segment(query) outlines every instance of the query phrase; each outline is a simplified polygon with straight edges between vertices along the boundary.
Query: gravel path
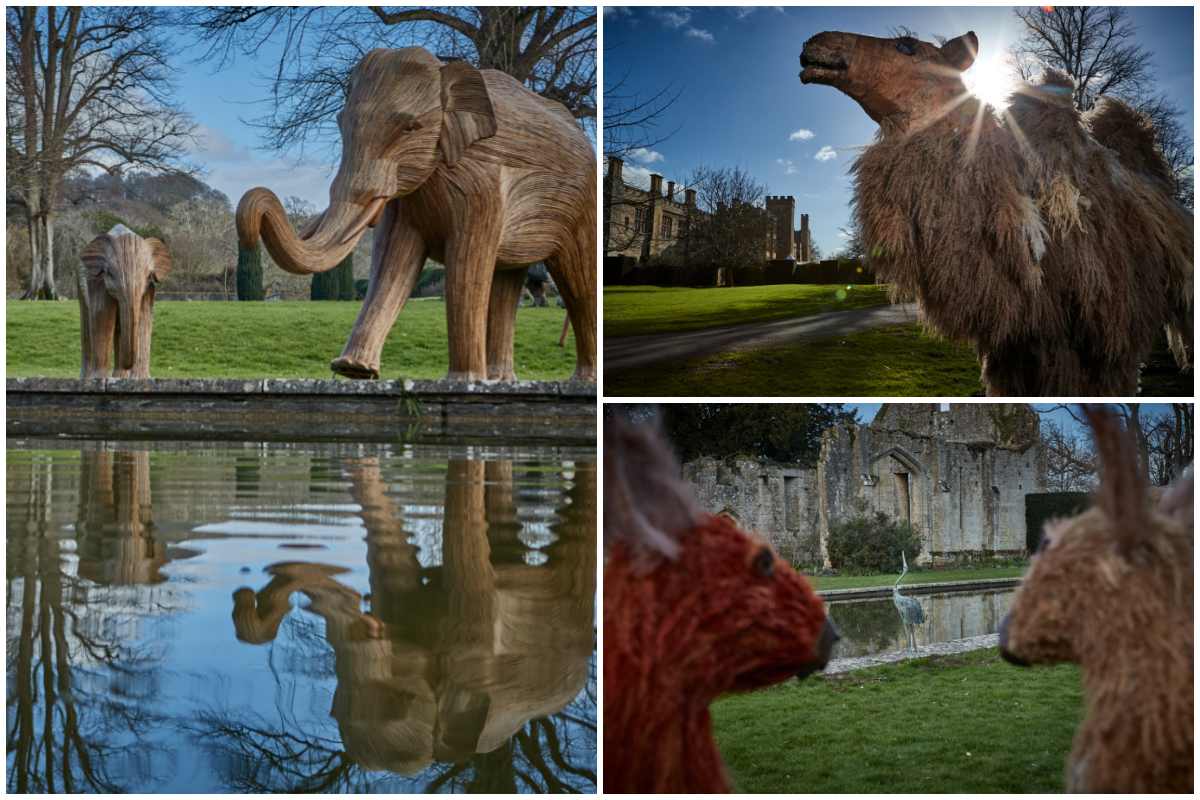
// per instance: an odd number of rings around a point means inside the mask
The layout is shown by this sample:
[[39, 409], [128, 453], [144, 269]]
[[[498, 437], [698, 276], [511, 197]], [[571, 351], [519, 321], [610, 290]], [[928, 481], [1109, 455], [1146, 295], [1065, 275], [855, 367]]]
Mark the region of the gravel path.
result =
[[623, 369], [785, 344], [798, 341], [833, 337], [884, 326], [904, 324], [918, 320], [915, 302], [824, 313], [767, 322], [751, 323], [675, 333], [645, 335], [604, 339], [603, 369]]
[[893, 663], [912, 658], [918, 658], [933, 655], [947, 655], [989, 648], [998, 646], [999, 640], [998, 634], [986, 635], [919, 646], [915, 654], [904, 651], [897, 651], [852, 658], [838, 659], [829, 662], [821, 674], [836, 674], [886, 663]]

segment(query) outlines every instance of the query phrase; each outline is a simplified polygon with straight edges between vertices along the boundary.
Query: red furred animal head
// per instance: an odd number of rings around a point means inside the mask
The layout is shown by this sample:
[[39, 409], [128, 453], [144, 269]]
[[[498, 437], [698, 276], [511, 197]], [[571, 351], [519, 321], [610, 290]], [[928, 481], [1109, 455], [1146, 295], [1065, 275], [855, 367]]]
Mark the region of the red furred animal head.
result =
[[837, 634], [815, 592], [765, 542], [744, 532], [729, 520], [696, 510], [676, 460], [652, 421], [634, 425], [617, 414], [618, 420], [605, 425], [605, 528], [606, 562], [604, 582], [605, 791], [713, 792], [729, 790], [712, 736], [708, 704], [722, 693], [751, 689], [810, 674], [824, 667]]

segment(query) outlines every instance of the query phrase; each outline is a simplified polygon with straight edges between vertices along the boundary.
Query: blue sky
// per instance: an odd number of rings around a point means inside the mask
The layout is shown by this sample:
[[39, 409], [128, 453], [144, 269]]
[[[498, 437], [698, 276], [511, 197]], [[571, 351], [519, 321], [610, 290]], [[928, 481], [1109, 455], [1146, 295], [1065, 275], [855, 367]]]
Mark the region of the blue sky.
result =
[[[1033, 407], [1039, 414], [1042, 420], [1054, 422], [1069, 430], [1082, 426], [1072, 418], [1071, 414], [1066, 409], [1055, 409], [1056, 404], [1048, 403], [1032, 403]], [[874, 419], [883, 403], [845, 403], [844, 408], [848, 410], [857, 410], [860, 423], [869, 425]], [[1140, 408], [1141, 418], [1146, 419], [1170, 413], [1171, 404], [1157, 403], [1142, 403]], [[1077, 406], [1073, 409], [1079, 414]], [[909, 398], [900, 398], [908, 402]]]
[[[933, 41], [936, 33], [952, 39], [972, 29], [980, 39], [980, 56], [965, 77], [994, 75], [1000, 71], [988, 63], [1018, 37], [1017, 20], [1010, 7], [703, 7], [605, 7], [603, 21], [604, 75], [618, 77], [628, 69], [627, 90], [684, 89], [681, 96], [665, 115], [660, 130], [670, 131], [682, 123], [678, 133], [625, 164], [625, 180], [655, 172], [678, 182], [697, 165], [741, 165], [774, 195], [790, 195], [796, 198], [796, 228], [803, 212], [809, 214], [813, 238], [827, 255], [841, 247], [839, 228], [849, 227], [847, 166], [854, 153], [846, 149], [867, 144], [878, 128], [855, 102], [832, 87], [799, 83], [799, 52], [805, 40], [820, 31], [841, 30], [882, 37], [904, 25], [924, 41]], [[1189, 132], [1194, 120], [1194, 13], [1191, 6], [1168, 8], [1128, 7], [1128, 18], [1159, 64], [1158, 83], [1185, 112]]]

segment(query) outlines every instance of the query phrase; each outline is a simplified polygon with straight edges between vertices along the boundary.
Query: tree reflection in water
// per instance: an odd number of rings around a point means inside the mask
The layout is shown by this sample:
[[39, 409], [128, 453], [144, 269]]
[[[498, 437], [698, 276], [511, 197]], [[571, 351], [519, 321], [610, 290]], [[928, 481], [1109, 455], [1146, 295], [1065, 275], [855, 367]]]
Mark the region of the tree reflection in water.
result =
[[[171, 593], [148, 586], [161, 580], [157, 570], [166, 561], [162, 546], [152, 538], [147, 452], [107, 452], [93, 448], [79, 453], [79, 470], [60, 470], [53, 457], [7, 468], [6, 573], [8, 711], [6, 715], [7, 791], [23, 793], [146, 791], [156, 785], [151, 762], [166, 757], [166, 750], [143, 740], [144, 735], [164, 722], [147, 708], [160, 689], [158, 668], [163, 652], [155, 645], [132, 645], [121, 624], [176, 603]], [[92, 552], [89, 562], [72, 557], [70, 540], [60, 537], [61, 523], [51, 519], [53, 492], [79, 491], [74, 545], [79, 552]]]
[[[289, 626], [290, 662], [302, 662], [333, 647], [337, 685], [330, 704], [339, 733], [313, 731], [294, 717], [293, 692], [277, 686], [278, 721], [240, 710], [208, 711], [190, 729], [196, 742], [223, 771], [227, 790], [242, 792], [310, 792], [379, 790], [588, 792], [596, 790], [595, 626], [596, 529], [595, 464], [578, 464], [553, 531], [557, 540], [541, 549], [540, 565], [521, 541], [511, 462], [450, 460], [446, 481], [440, 567], [422, 567], [399, 510], [388, 494], [377, 459], [351, 459], [341, 463], [366, 528], [371, 592], [366, 599], [337, 579], [346, 570], [317, 563], [283, 562], [268, 568], [273, 579], [259, 592], [246, 588], [235, 592], [233, 617], [238, 639], [255, 645], [275, 641], [290, 610], [292, 593], [301, 592], [324, 623], [322, 643], [314, 626]], [[412, 782], [366, 776], [378, 770], [416, 778]]]

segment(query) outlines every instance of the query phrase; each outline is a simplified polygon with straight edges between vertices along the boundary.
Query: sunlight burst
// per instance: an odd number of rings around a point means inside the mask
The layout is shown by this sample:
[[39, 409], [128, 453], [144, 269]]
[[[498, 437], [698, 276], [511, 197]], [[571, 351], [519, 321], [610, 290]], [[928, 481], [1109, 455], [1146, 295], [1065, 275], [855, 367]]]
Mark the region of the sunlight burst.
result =
[[1008, 106], [1008, 96], [1013, 90], [1011, 62], [1006, 55], [1001, 54], [990, 58], [981, 57], [963, 75], [964, 82], [970, 92], [999, 111]]

